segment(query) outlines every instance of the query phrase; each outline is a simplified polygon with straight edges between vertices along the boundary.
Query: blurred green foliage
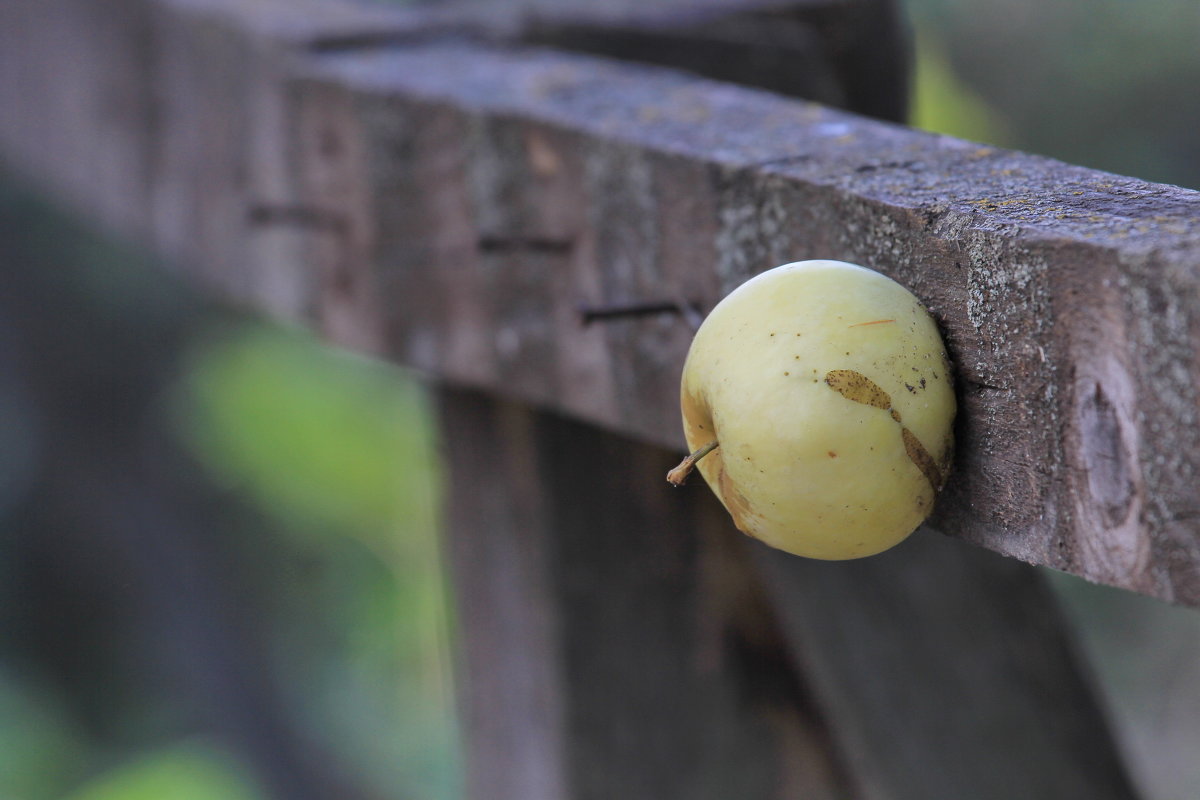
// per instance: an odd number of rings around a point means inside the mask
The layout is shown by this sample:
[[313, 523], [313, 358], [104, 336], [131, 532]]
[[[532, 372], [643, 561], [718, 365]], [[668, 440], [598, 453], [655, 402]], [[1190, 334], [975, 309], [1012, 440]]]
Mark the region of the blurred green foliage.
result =
[[907, 0], [906, 5], [919, 30], [941, 44], [947, 60], [963, 84], [1005, 122], [1005, 145], [1058, 158], [1069, 162], [1155, 181], [1200, 188], [1200, 136], [1200, 94], [1195, 88], [1200, 77], [1200, 6], [1193, 0], [1056, 0]]
[[208, 745], [194, 742], [179, 744], [129, 761], [88, 782], [77, 791], [71, 793], [65, 800], [218, 800], [261, 800], [262, 796], [240, 765], [228, 755]]
[[5, 669], [0, 664], [0, 798], [19, 800], [48, 800], [59, 797], [84, 776], [80, 767], [87, 757], [89, 743], [70, 713], [55, 695]]
[[959, 78], [950, 62], [946, 49], [937, 32], [926, 29], [917, 31], [916, 39], [912, 103], [910, 113], [910, 124], [918, 128], [976, 142], [1003, 146], [1009, 137], [1005, 122], [999, 113], [988, 105], [973, 89]]
[[266, 551], [248, 557], [276, 560], [258, 573], [271, 576], [266, 591], [278, 677], [303, 725], [385, 796], [448, 798], [456, 796], [458, 783], [448, 638], [449, 614], [437, 536], [438, 468], [425, 392], [415, 381], [380, 362], [329, 349], [301, 332], [253, 324], [205, 337], [195, 349], [173, 404], [179, 432], [216, 481], [231, 488], [277, 521], [282, 537]]
[[419, 529], [434, 525], [431, 449], [423, 396], [411, 382], [401, 380], [397, 372], [371, 361], [323, 348], [304, 334], [268, 327], [249, 326], [219, 333], [202, 343], [189, 364], [178, 419], [188, 442], [220, 482], [235, 486], [290, 529], [320, 536], [333, 529], [360, 538], [390, 558], [401, 545], [391, 529], [400, 524]]

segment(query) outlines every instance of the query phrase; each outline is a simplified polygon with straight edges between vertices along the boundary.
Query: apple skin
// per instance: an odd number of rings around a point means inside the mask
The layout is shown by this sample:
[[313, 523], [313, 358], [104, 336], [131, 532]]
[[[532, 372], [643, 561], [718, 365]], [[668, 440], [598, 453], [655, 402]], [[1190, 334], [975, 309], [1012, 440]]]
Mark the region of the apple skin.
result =
[[844, 560], [877, 554], [901, 542], [927, 518], [951, 464], [956, 406], [951, 370], [937, 325], [916, 297], [898, 283], [872, 270], [845, 262], [822, 260], [789, 263], [758, 275], [737, 288], [714, 308], [695, 335], [683, 370], [681, 401], [686, 439], [692, 451], [716, 439], [720, 445], [695, 464], [742, 532], [787, 552], [816, 559]]

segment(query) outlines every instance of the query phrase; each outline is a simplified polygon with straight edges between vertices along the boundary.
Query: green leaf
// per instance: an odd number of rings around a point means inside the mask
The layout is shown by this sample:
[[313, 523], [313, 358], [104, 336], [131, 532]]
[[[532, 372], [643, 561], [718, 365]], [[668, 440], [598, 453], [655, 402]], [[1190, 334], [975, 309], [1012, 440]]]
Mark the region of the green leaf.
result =
[[306, 336], [269, 327], [250, 326], [210, 339], [197, 351], [177, 405], [179, 425], [191, 449], [219, 481], [237, 488], [293, 530], [312, 532], [332, 529], [372, 537], [383, 548], [395, 547], [397, 525], [431, 528], [436, 505], [431, 438], [423, 394], [414, 382], [402, 379], [399, 370], [320, 346]]
[[70, 795], [64, 800], [259, 800], [263, 797], [238, 764], [219, 750], [207, 744], [197, 742], [178, 745], [156, 752], [120, 766], [92, 780]]

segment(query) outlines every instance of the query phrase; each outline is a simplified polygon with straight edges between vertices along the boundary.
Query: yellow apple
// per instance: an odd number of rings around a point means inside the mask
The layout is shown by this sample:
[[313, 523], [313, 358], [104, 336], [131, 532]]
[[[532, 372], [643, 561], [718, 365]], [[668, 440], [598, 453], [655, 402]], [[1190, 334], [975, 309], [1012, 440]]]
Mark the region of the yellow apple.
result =
[[951, 463], [956, 405], [950, 367], [937, 326], [919, 300], [900, 284], [867, 268], [839, 261], [820, 260], [792, 263], [764, 272], [740, 286], [715, 307], [694, 336], [683, 371], [681, 400], [686, 440], [693, 453], [667, 477], [677, 485], [695, 465], [731, 515], [738, 529], [776, 548], [811, 558], [838, 560], [874, 555], [901, 542], [929, 516]]

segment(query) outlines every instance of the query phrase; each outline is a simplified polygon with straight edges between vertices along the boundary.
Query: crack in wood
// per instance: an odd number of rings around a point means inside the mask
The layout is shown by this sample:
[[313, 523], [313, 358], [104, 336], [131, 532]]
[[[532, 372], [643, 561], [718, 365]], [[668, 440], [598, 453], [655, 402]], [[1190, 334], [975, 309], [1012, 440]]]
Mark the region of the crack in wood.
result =
[[574, 246], [572, 240], [532, 236], [515, 236], [483, 235], [478, 238], [477, 247], [481, 252], [494, 254], [529, 253], [552, 255], [565, 255], [571, 252]]
[[249, 205], [246, 214], [246, 218], [250, 225], [264, 227], [275, 226], [292, 227], [311, 230], [322, 230], [345, 236], [349, 229], [349, 220], [346, 215], [331, 210], [313, 206], [260, 203]]

